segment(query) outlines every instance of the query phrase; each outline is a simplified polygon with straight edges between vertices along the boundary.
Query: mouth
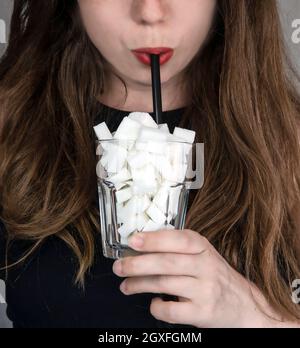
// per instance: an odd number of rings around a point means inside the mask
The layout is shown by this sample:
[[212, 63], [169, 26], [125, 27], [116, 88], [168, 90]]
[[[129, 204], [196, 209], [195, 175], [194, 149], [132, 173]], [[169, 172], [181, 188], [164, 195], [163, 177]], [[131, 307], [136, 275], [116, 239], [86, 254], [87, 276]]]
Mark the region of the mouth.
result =
[[163, 65], [169, 61], [172, 57], [174, 53], [174, 49], [165, 47], [158, 47], [156, 48], [141, 48], [134, 50], [132, 50], [132, 52], [139, 61], [144, 64], [150, 66], [151, 64], [151, 54], [156, 54], [160, 56], [159, 63], [160, 61], [160, 65]]

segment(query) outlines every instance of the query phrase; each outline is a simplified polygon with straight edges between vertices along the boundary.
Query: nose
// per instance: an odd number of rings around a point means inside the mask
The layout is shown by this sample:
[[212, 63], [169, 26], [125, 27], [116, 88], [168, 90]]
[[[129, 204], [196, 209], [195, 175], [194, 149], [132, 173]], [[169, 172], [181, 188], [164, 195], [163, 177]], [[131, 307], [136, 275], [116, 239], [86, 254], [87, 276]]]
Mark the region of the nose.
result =
[[135, 21], [140, 24], [147, 25], [152, 25], [163, 22], [165, 20], [167, 13], [167, 6], [165, 0], [133, 0], [132, 5], [132, 16]]

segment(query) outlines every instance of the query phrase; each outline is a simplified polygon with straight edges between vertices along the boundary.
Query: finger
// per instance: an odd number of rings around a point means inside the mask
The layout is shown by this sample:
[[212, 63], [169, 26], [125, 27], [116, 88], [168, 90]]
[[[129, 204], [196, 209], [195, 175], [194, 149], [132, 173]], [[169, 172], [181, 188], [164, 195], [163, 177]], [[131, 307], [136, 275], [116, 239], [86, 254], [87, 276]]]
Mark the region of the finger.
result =
[[[169, 252], [189, 254], [195, 254], [203, 252], [207, 248], [209, 247], [209, 243], [206, 238], [202, 236], [197, 232], [187, 229], [183, 230], [162, 230], [147, 232], [139, 232], [134, 234], [129, 238], [128, 242], [129, 246], [137, 250], [145, 252]], [[142, 245], [135, 243], [139, 240], [141, 240], [143, 244]]]
[[199, 294], [200, 288], [200, 282], [195, 279], [196, 278], [185, 276], [148, 276], [144, 277], [134, 277], [125, 279], [120, 286], [120, 290], [127, 295], [138, 293], [161, 293], [183, 297], [188, 300], [194, 300], [197, 294]]
[[113, 264], [113, 272], [119, 276], [123, 277], [127, 277], [151, 275], [176, 275], [189, 276], [197, 278], [200, 274], [200, 266], [202, 269], [202, 260], [200, 260], [201, 254], [189, 254], [167, 253], [151, 253], [135, 256], [125, 257], [118, 260]]
[[157, 319], [173, 324], [182, 324], [194, 326], [196, 327], [195, 309], [191, 301], [187, 302], [163, 301], [163, 299], [156, 297], [151, 301], [150, 310], [151, 314]]

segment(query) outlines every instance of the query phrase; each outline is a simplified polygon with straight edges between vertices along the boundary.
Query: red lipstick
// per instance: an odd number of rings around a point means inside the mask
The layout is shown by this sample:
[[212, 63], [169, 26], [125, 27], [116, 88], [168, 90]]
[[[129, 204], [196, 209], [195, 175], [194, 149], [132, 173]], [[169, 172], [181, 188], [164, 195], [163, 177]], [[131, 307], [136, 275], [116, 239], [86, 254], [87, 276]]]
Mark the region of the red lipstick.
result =
[[150, 65], [151, 67], [151, 59], [150, 55], [152, 54], [156, 54], [160, 55], [160, 65], [162, 65], [169, 61], [172, 57], [174, 53], [174, 50], [170, 48], [164, 47], [159, 47], [155, 48], [141, 48], [134, 50], [132, 50], [133, 53], [139, 61], [146, 65]]

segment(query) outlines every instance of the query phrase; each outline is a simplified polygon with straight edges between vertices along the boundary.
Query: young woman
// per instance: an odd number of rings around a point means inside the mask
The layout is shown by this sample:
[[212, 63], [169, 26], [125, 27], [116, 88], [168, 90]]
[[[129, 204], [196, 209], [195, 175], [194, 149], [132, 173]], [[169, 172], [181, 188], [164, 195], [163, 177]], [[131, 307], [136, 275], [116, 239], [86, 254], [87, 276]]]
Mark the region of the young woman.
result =
[[[299, 134], [300, 100], [294, 79], [296, 75], [285, 53], [275, 0], [105, 0], [40, 0], [15, 0], [8, 48], [0, 63], [0, 109], [1, 276], [6, 281], [8, 306], [7, 313], [15, 327], [156, 327], [165, 326], [220, 327], [300, 327], [300, 308], [293, 287], [300, 277], [300, 157]], [[93, 126], [105, 120], [113, 132], [125, 115], [132, 111], [152, 112], [151, 71], [144, 57], [139, 57], [132, 51], [145, 47], [156, 48], [167, 47], [174, 55], [167, 61], [161, 60], [162, 95], [164, 118], [171, 127], [179, 124], [196, 130], [196, 141], [205, 143], [205, 184], [191, 196], [185, 231], [164, 230], [141, 233], [145, 244], [132, 247], [148, 253], [116, 261], [102, 257], [95, 165], [96, 161]], [[159, 293], [178, 296], [178, 301], [163, 301]]]

